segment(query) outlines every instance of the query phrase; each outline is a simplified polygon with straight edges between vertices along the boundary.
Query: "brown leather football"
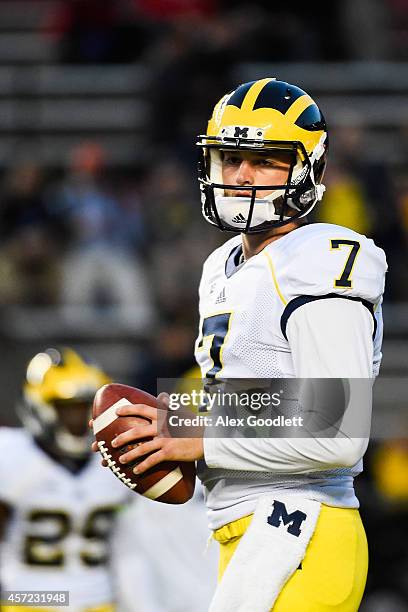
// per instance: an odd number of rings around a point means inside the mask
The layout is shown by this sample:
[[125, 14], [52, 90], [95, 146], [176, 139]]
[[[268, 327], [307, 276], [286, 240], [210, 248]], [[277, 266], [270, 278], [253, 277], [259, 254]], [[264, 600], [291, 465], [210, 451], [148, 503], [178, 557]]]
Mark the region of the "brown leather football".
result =
[[111, 442], [117, 435], [146, 420], [141, 417], [129, 416], [118, 416], [115, 411], [119, 406], [127, 404], [145, 404], [165, 410], [164, 406], [159, 406], [156, 398], [148, 393], [133, 387], [117, 383], [112, 383], [101, 387], [96, 394], [93, 405], [93, 430], [101, 454], [111, 470], [122, 482], [132, 490], [153, 500], [171, 504], [179, 504], [184, 503], [192, 497], [195, 485], [195, 462], [177, 462], [173, 461], [163, 462], [147, 471], [139, 476], [133, 473], [134, 466], [143, 459], [125, 465], [118, 462], [119, 456], [136, 446], [132, 444], [119, 448], [113, 448]]

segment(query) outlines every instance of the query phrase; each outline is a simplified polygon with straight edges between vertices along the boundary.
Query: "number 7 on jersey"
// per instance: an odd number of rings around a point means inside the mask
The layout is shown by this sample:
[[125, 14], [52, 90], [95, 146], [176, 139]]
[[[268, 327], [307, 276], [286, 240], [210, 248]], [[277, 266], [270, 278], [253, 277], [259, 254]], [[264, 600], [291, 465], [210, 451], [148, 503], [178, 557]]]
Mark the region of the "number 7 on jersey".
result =
[[204, 347], [204, 338], [211, 338], [211, 343], [209, 353], [214, 365], [205, 375], [206, 378], [215, 378], [222, 368], [222, 350], [229, 328], [231, 312], [217, 314], [204, 318], [202, 325], [202, 337], [198, 345], [199, 350]]
[[335, 280], [334, 286], [336, 287], [351, 288], [352, 286], [351, 276], [357, 255], [360, 249], [360, 242], [346, 239], [331, 239], [331, 249], [340, 249], [342, 246], [351, 247], [350, 251], [343, 270], [341, 276]]

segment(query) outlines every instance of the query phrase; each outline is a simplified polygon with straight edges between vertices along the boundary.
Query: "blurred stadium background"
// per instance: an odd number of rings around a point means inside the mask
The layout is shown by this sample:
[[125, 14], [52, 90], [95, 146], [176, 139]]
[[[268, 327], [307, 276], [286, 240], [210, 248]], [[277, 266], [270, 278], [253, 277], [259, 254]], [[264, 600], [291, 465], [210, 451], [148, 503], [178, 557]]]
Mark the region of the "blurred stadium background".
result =
[[366, 597], [361, 609], [365, 612], [396, 612], [408, 609], [408, 554], [406, 550], [408, 494], [407, 390], [408, 375], [408, 0], [342, 0], [281, 3], [239, 0], [0, 0], [0, 343], [2, 356], [0, 425], [16, 425], [14, 410], [27, 360], [38, 350], [57, 343], [73, 345], [97, 359], [114, 378], [155, 391], [156, 377], [176, 377], [192, 366], [192, 347], [197, 325], [196, 297], [202, 259], [226, 237], [202, 221], [196, 175], [195, 135], [204, 130], [212, 104], [227, 90], [240, 82], [272, 75], [291, 81], [311, 92], [325, 112], [331, 136], [330, 160], [325, 182], [329, 188], [316, 220], [343, 224], [373, 237], [386, 251], [390, 268], [384, 309], [385, 333], [382, 375], [374, 393], [378, 435], [367, 456], [366, 471], [357, 482], [371, 550], [371, 565]]

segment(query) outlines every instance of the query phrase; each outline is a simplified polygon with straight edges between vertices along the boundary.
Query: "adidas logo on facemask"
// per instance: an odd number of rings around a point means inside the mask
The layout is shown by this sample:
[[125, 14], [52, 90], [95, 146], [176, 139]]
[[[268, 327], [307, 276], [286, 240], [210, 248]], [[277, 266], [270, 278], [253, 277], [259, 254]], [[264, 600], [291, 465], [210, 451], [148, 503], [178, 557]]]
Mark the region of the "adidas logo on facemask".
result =
[[247, 220], [246, 219], [240, 212], [239, 214], [232, 218], [232, 221], [236, 223], [246, 223]]

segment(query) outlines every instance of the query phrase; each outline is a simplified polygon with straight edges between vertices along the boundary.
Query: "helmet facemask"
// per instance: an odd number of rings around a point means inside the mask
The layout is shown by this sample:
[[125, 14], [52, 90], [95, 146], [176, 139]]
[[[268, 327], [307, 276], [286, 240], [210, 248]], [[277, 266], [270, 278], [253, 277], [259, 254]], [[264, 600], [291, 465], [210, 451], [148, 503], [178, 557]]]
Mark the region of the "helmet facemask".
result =
[[[302, 142], [294, 141], [280, 141], [200, 136], [197, 143], [200, 148], [199, 177], [203, 214], [207, 221], [225, 231], [244, 233], [258, 233], [267, 231], [274, 227], [279, 227], [304, 217], [309, 214], [317, 202], [322, 198], [325, 188], [319, 182], [324, 170], [324, 164], [320, 161], [325, 150], [324, 143], [320, 141], [309, 157]], [[223, 182], [222, 171], [222, 162], [223, 152], [232, 150], [261, 152], [273, 156], [283, 155], [290, 160], [287, 178], [285, 184], [263, 185], [228, 185]], [[249, 197], [237, 197], [226, 195], [226, 191], [244, 191], [252, 192]], [[263, 197], [258, 197], [261, 191], [268, 193]]]
[[[38, 441], [51, 451], [54, 455], [74, 459], [83, 459], [89, 455], [92, 436], [87, 424], [91, 416], [91, 410], [93, 395], [83, 399], [63, 403], [59, 400], [46, 402], [34, 401], [26, 394], [23, 401], [18, 408], [18, 413], [24, 425]], [[83, 415], [78, 415], [77, 419], [83, 426], [79, 432], [79, 427], [73, 429], [70, 425], [69, 420], [64, 418], [64, 412], [82, 411]]]

